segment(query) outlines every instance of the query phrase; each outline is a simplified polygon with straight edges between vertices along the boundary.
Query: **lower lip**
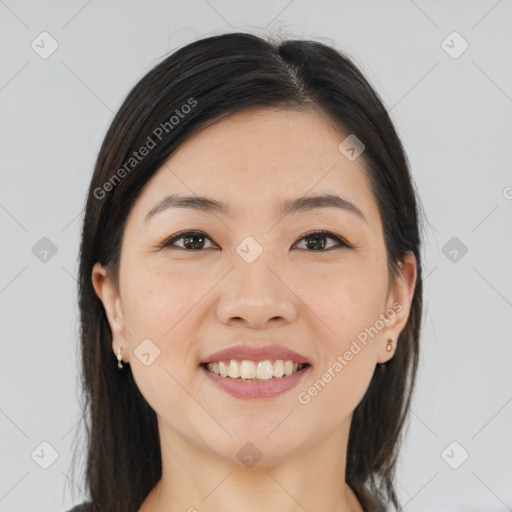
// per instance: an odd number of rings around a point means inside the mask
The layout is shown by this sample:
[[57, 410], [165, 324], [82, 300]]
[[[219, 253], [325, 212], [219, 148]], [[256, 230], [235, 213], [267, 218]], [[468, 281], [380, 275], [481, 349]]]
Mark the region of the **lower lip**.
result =
[[221, 376], [211, 372], [201, 366], [200, 368], [213, 383], [217, 385], [220, 389], [237, 398], [248, 399], [252, 399], [271, 398], [279, 395], [295, 387], [309, 370], [312, 366], [308, 366], [302, 370], [289, 376], [284, 376], [277, 379], [273, 378], [265, 381], [245, 381]]

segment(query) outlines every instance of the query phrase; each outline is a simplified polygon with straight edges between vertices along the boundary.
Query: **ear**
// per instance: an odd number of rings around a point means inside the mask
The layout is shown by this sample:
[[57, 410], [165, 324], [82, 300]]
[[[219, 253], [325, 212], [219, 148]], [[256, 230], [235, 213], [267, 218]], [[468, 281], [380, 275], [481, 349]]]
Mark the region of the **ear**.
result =
[[[392, 283], [388, 294], [385, 326], [379, 339], [380, 345], [378, 349], [377, 360], [378, 363], [384, 363], [392, 358], [397, 347], [397, 341], [408, 320], [415, 289], [417, 276], [417, 262], [414, 253], [410, 252], [405, 255], [404, 261], [399, 264], [399, 270], [394, 282]], [[391, 337], [394, 341], [391, 351], [385, 350]]]
[[109, 278], [106, 270], [100, 263], [96, 263], [93, 268], [91, 276], [93, 287], [98, 297], [103, 304], [112, 334], [112, 350], [117, 357], [118, 348], [122, 346], [124, 348], [123, 355], [123, 362], [129, 362], [129, 353], [123, 313], [119, 294], [116, 288]]

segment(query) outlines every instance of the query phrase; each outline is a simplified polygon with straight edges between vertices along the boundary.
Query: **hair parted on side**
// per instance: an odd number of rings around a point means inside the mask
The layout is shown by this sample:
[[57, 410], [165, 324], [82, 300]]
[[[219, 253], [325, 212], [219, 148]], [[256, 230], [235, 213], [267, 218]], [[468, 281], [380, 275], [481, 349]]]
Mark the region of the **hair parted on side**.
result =
[[[79, 299], [84, 421], [87, 447], [85, 481], [94, 510], [105, 512], [136, 512], [161, 475], [162, 467], [156, 415], [137, 389], [129, 364], [119, 371], [112, 347], [112, 336], [103, 305], [95, 293], [91, 278], [92, 269], [96, 261], [107, 267], [109, 278], [118, 286], [118, 268], [124, 229], [129, 212], [144, 186], [176, 149], [199, 129], [250, 107], [300, 110], [312, 108], [329, 117], [340, 129], [340, 133], [353, 134], [365, 144], [363, 163], [382, 219], [390, 276], [394, 277], [405, 255], [411, 251], [417, 259], [417, 280], [408, 321], [399, 338], [398, 348], [389, 363], [378, 365], [365, 395], [354, 411], [349, 437], [346, 472], [346, 481], [360, 501], [366, 512], [401, 508], [394, 487], [395, 468], [400, 444], [406, 422], [417, 371], [422, 310], [422, 280], [420, 254], [419, 207], [404, 150], [391, 120], [379, 97], [349, 58], [335, 48], [316, 41], [291, 39], [276, 41], [245, 33], [228, 33], [198, 40], [177, 50], [149, 71], [131, 90], [110, 125], [98, 155], [86, 202], [79, 258]], [[144, 146], [150, 149], [143, 158], [135, 159], [132, 155]]]

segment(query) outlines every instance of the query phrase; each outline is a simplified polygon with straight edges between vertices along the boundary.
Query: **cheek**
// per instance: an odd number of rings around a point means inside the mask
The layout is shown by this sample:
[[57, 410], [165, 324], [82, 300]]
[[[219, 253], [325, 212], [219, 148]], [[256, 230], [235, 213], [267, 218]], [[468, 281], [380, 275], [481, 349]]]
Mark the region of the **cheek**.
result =
[[197, 291], [192, 293], [194, 286], [185, 286], [178, 280], [157, 272], [151, 274], [146, 272], [138, 274], [126, 282], [123, 308], [130, 348], [132, 372], [143, 394], [146, 387], [149, 394], [156, 396], [163, 390], [171, 395], [176, 391], [176, 399], [179, 394], [179, 387], [173, 377], [183, 383], [196, 368], [196, 360], [192, 356], [194, 347], [193, 306], [198, 302]]
[[305, 392], [302, 403], [312, 401], [312, 409], [318, 408], [318, 415], [323, 410], [331, 410], [333, 424], [342, 420], [351, 414], [364, 395], [372, 378], [377, 358], [377, 337], [368, 336], [368, 329], [375, 325], [383, 311], [388, 284], [385, 273], [376, 265], [349, 269], [332, 274], [317, 287], [314, 295], [310, 295], [311, 301], [307, 304], [323, 322], [318, 322], [317, 354], [319, 363], [311, 380], [314, 387], [300, 390]]
[[300, 387], [298, 401], [313, 415], [325, 416], [325, 411], [330, 411], [322, 428], [330, 428], [344, 421], [353, 411], [366, 393], [375, 369], [377, 354], [376, 338], [368, 336], [366, 329], [374, 325], [382, 312], [386, 288], [386, 283], [376, 275], [373, 279], [363, 279], [362, 274], [346, 275], [333, 278], [314, 296], [308, 304], [322, 322], [315, 322], [319, 327], [316, 341], [318, 361], [307, 387]]
[[377, 261], [370, 265], [357, 265], [331, 274], [321, 281], [319, 286], [310, 289], [316, 290], [314, 294], [309, 294], [308, 305], [322, 322], [317, 325], [329, 326], [326, 328], [322, 327], [318, 337], [319, 361], [311, 380], [312, 387], [303, 389], [299, 402], [314, 410], [318, 408], [318, 415], [327, 410], [331, 411], [330, 422], [334, 424], [344, 419], [352, 412], [363, 397], [371, 381], [375, 368], [377, 348], [376, 338], [368, 335], [368, 329], [375, 325], [383, 312], [388, 283], [385, 267]]
[[330, 343], [334, 348], [342, 345], [356, 336], [366, 328], [374, 324], [383, 311], [387, 289], [386, 274], [378, 267], [366, 267], [354, 265], [332, 270], [322, 276], [304, 276], [300, 296], [315, 315], [325, 327], [325, 332]]
[[187, 320], [187, 315], [191, 310], [200, 297], [203, 286], [199, 283], [192, 284], [190, 279], [168, 273], [156, 271], [141, 273], [126, 282], [126, 296], [128, 305], [125, 309], [127, 313], [127, 325], [131, 326], [133, 331], [139, 335], [147, 333], [151, 333], [156, 337], [165, 341], [172, 337], [173, 331], [180, 328]]
[[198, 300], [197, 293], [193, 294], [190, 286], [184, 286], [183, 282], [160, 273], [141, 273], [126, 282], [123, 309], [126, 315], [126, 322], [130, 347], [130, 365], [133, 376], [139, 390], [151, 407], [178, 431], [181, 424], [171, 415], [172, 411], [180, 410], [180, 415], [187, 416], [198, 413], [197, 409], [186, 390], [190, 388], [190, 381], [197, 370], [195, 357], [190, 357], [194, 348], [194, 330], [190, 322], [194, 318], [191, 309]]

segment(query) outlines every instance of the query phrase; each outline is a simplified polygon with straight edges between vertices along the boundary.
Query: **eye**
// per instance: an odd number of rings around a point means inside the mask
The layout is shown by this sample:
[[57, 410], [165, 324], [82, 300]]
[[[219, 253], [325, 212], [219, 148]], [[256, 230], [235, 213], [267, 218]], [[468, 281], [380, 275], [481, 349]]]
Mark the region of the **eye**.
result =
[[[312, 249], [308, 252], [314, 251], [321, 252], [336, 246], [341, 247], [351, 247], [346, 241], [334, 234], [330, 232], [326, 231], [316, 231], [307, 234], [300, 238], [298, 242], [306, 241], [306, 249]], [[325, 241], [329, 239], [338, 242], [333, 246], [325, 248], [329, 243]]]
[[[187, 250], [194, 251], [198, 251], [217, 247], [212, 243], [212, 247], [205, 247], [206, 242], [211, 240], [205, 233], [198, 231], [186, 231], [178, 234], [160, 244], [158, 248], [169, 248], [180, 247]], [[323, 252], [334, 247], [351, 247], [347, 242], [340, 237], [328, 231], [315, 231], [307, 234], [300, 238], [298, 242], [293, 246], [296, 246], [303, 241], [306, 241], [306, 250], [319, 252]], [[335, 244], [330, 246], [327, 240], [335, 241]]]
[[[211, 241], [209, 237], [204, 233], [197, 231], [186, 231], [178, 234], [160, 244], [159, 248], [167, 248], [180, 247], [187, 250], [196, 251], [211, 247], [204, 247], [207, 240]], [[183, 246], [175, 243], [179, 241], [183, 241]], [[213, 248], [215, 248], [214, 244]]]

